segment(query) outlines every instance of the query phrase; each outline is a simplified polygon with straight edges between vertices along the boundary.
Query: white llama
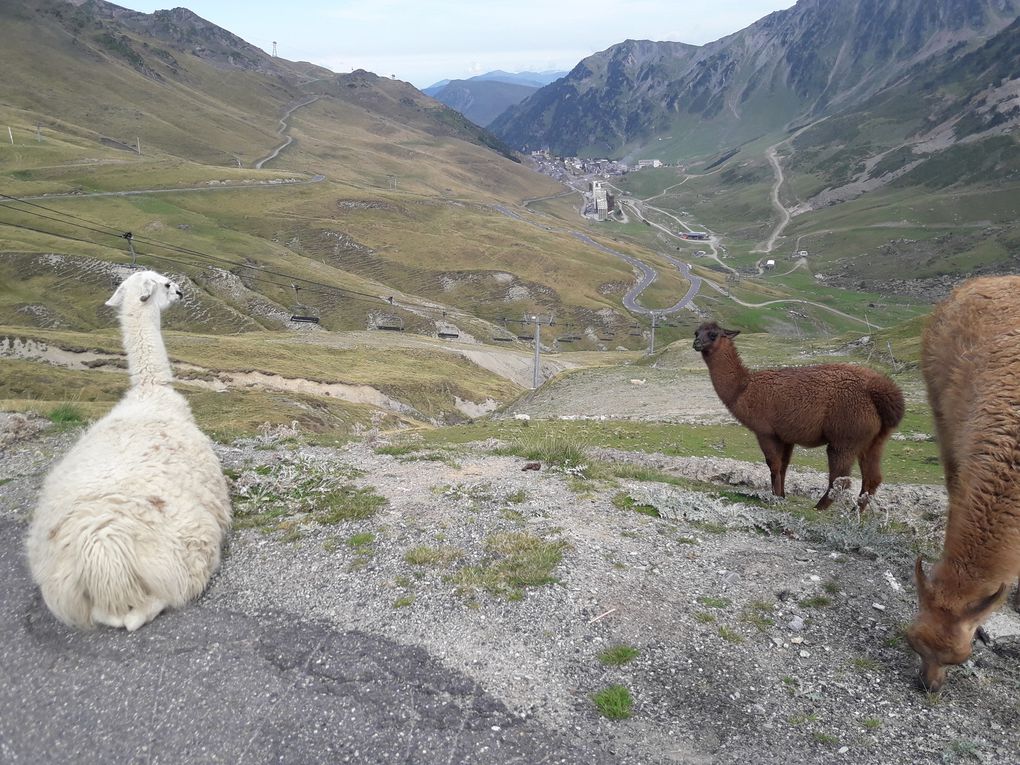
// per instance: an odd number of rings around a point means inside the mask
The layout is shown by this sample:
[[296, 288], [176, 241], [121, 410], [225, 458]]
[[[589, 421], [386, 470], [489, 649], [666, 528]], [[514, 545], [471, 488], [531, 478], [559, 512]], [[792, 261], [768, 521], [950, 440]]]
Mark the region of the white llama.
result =
[[160, 330], [160, 312], [179, 300], [182, 294], [177, 284], [154, 271], [134, 273], [121, 284], [105, 305], [118, 308], [132, 387], [107, 415], [92, 425], [47, 477], [27, 536], [29, 567], [51, 612], [66, 624], [84, 629], [103, 624], [135, 631], [168, 607], [178, 607], [200, 594], [219, 563], [221, 542], [231, 522], [228, 487], [209, 439], [198, 429], [186, 400], [172, 388], [172, 373]]

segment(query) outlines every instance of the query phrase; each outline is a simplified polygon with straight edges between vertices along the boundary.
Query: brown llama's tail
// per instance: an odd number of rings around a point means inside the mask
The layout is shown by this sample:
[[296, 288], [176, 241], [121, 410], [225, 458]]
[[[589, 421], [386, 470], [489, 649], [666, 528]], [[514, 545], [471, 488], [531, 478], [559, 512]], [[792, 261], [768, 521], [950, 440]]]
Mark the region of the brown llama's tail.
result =
[[882, 422], [883, 430], [891, 431], [899, 424], [905, 413], [905, 402], [902, 392], [896, 384], [887, 378], [883, 377], [871, 384], [869, 394]]

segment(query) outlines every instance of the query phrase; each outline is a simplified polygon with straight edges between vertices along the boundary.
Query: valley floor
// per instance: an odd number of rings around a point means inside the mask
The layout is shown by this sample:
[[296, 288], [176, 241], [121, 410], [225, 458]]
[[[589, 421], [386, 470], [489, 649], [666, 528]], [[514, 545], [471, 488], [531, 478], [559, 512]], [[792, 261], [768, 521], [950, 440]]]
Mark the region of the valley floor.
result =
[[[391, 442], [373, 431], [356, 443], [337, 448], [311, 447], [286, 429], [217, 447], [235, 494], [235, 528], [221, 569], [201, 600], [130, 635], [105, 630], [77, 635], [52, 620], [27, 574], [21, 542], [42, 477], [78, 433], [47, 428], [34, 418], [0, 416], [0, 557], [11, 576], [0, 597], [5, 662], [0, 670], [0, 749], [4, 761], [571, 763], [829, 763], [842, 756], [857, 763], [1015, 762], [1020, 738], [1020, 618], [1004, 610], [989, 625], [992, 645], [977, 645], [972, 662], [952, 672], [946, 692], [936, 698], [914, 690], [917, 660], [901, 637], [916, 608], [911, 576], [914, 543], [924, 547], [936, 538], [946, 499], [938, 486], [883, 484], [870, 516], [857, 518], [848, 499], [823, 518], [805, 511], [823, 476], [805, 469], [791, 475], [792, 499], [780, 503], [768, 498], [764, 465], [723, 458], [685, 457], [591, 448], [589, 465], [528, 469], [496, 439], [453, 447]], [[629, 719], [610, 720], [598, 711], [597, 694], [617, 685], [633, 701]], [[594, 471], [595, 465], [615, 465], [614, 475]]]

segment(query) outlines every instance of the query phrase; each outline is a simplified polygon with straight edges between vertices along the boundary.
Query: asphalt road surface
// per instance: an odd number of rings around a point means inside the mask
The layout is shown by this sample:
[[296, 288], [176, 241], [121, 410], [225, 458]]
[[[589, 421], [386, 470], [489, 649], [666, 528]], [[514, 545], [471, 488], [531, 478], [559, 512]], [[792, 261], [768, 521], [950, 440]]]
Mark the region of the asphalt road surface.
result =
[[523, 765], [611, 762], [606, 753], [580, 748], [534, 719], [521, 719], [463, 674], [445, 668], [426, 652], [363, 632], [347, 632], [280, 612], [254, 616], [234, 612], [223, 604], [200, 602], [177, 612], [167, 612], [135, 634], [105, 629], [81, 633], [62, 626], [49, 614], [29, 576], [23, 554], [24, 524], [7, 517], [0, 519], [0, 637], [4, 655], [0, 667], [0, 763], [229, 763], [238, 765], [262, 763], [519, 763]]

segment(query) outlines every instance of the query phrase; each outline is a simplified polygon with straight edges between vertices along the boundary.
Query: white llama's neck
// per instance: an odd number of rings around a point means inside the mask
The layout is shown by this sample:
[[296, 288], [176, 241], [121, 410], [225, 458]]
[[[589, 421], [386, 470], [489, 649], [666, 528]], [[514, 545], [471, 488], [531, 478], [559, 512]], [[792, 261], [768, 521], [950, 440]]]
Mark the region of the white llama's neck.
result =
[[136, 312], [122, 312], [121, 317], [122, 336], [128, 360], [129, 372], [132, 386], [156, 385], [172, 383], [173, 376], [160, 329], [160, 311], [154, 306], [147, 306]]

